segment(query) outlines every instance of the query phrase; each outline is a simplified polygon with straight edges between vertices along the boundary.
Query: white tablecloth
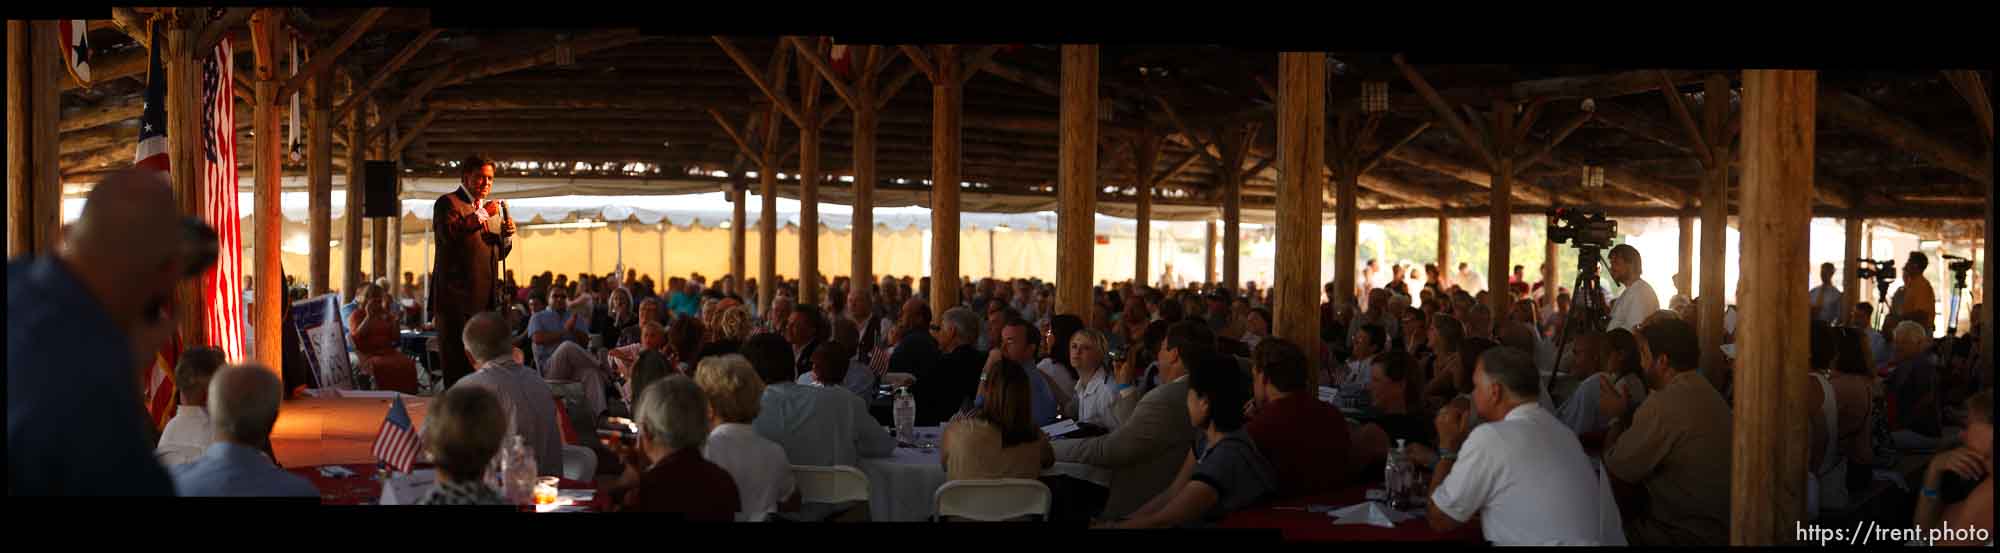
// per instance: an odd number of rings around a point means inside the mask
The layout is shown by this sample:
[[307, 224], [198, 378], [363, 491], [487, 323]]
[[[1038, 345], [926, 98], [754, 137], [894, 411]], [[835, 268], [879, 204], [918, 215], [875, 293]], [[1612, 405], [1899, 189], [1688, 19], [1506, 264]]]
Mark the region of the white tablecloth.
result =
[[[898, 447], [890, 457], [860, 460], [859, 467], [870, 479], [870, 514], [873, 521], [915, 522], [929, 520], [935, 510], [935, 492], [948, 481], [941, 460], [941, 448], [925, 449]], [[1066, 475], [1108, 486], [1110, 472], [1087, 465], [1072, 463], [1056, 463], [1054, 467], [1044, 471], [1043, 476]], [[940, 427], [918, 427], [918, 434], [928, 442], [937, 444]]]

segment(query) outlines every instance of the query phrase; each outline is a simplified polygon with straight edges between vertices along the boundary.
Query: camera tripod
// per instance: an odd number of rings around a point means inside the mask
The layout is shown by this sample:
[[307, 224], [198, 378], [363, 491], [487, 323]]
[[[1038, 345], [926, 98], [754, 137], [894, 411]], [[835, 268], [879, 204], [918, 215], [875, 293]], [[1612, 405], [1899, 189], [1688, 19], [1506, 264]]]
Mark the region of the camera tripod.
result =
[[[1954, 370], [1954, 363], [1958, 356], [1957, 351], [1960, 339], [1958, 335], [1957, 320], [1961, 304], [1961, 299], [1968, 288], [1967, 281], [1969, 266], [1964, 268], [1952, 267], [1953, 281], [1947, 321], [1948, 328], [1945, 336], [1939, 343], [1942, 366], [1948, 371]], [[1983, 366], [1979, 357], [1982, 353], [1976, 345], [1966, 354], [1970, 359], [1969, 367]], [[1991, 332], [1991, 329], [1982, 329], [1981, 332]]]
[[1599, 280], [1598, 266], [1601, 262], [1601, 255], [1598, 247], [1593, 245], [1578, 245], [1578, 268], [1576, 280], [1572, 288], [1572, 302], [1558, 337], [1555, 360], [1549, 375], [1544, 380], [1544, 390], [1552, 389], [1555, 376], [1559, 371], [1566, 347], [1582, 329], [1592, 333], [1601, 333], [1608, 322], [1609, 307], [1604, 304], [1603, 293]]

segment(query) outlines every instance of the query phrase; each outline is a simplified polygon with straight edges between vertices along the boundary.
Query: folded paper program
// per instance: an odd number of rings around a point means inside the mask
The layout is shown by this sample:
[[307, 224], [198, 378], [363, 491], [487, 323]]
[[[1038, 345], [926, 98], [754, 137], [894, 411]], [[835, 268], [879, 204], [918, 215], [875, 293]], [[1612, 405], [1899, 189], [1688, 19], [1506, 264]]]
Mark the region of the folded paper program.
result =
[[1335, 519], [1334, 524], [1366, 524], [1386, 528], [1394, 528], [1398, 523], [1415, 518], [1413, 515], [1391, 509], [1380, 503], [1370, 501], [1332, 511], [1327, 514]]

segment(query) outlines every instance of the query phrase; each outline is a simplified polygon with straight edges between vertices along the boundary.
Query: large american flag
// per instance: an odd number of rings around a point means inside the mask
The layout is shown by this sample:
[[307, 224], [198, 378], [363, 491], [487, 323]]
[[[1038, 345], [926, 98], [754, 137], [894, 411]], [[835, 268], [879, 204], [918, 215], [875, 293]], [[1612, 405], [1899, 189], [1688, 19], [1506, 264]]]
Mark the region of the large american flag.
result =
[[[202, 292], [208, 309], [204, 315], [204, 327], [209, 340], [225, 353], [231, 363], [240, 363], [247, 359], [245, 313], [242, 301], [241, 233], [239, 223], [235, 120], [233, 62], [230, 40], [226, 38], [202, 61], [203, 157], [201, 217], [216, 229], [219, 236], [219, 254], [215, 269], [203, 277]], [[266, 278], [281, 278], [275, 274]]]
[[376, 458], [399, 472], [408, 472], [422, 446], [420, 437], [414, 429], [401, 395], [397, 394], [387, 414], [372, 448], [373, 454]]
[[[151, 34], [153, 41], [139, 137], [135, 161], [138, 169], [168, 173], [169, 165], [166, 143], [166, 119], [164, 109], [166, 77], [161, 64], [157, 21]], [[155, 354], [155, 362], [143, 381], [146, 405], [155, 429], [162, 429], [173, 413], [173, 407], [177, 402], [172, 375], [180, 348], [181, 337], [176, 334]]]

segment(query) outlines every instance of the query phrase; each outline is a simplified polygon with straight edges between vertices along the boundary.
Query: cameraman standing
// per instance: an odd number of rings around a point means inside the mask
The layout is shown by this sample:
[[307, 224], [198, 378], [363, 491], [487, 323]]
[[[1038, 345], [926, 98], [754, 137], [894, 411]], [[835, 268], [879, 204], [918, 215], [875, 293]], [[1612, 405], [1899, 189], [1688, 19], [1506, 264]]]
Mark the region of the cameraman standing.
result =
[[1632, 329], [1659, 310], [1657, 295], [1649, 283], [1642, 278], [1642, 260], [1639, 250], [1628, 244], [1620, 244], [1609, 251], [1608, 256], [1613, 280], [1620, 284], [1625, 290], [1611, 303], [1609, 323], [1605, 330]]
[[1915, 322], [1932, 335], [1935, 336], [1936, 302], [1934, 290], [1924, 274], [1928, 266], [1928, 257], [1920, 251], [1912, 251], [1903, 269], [1904, 285], [1894, 294], [1882, 328], [1885, 332], [1893, 329], [1899, 321], [1907, 320]]

